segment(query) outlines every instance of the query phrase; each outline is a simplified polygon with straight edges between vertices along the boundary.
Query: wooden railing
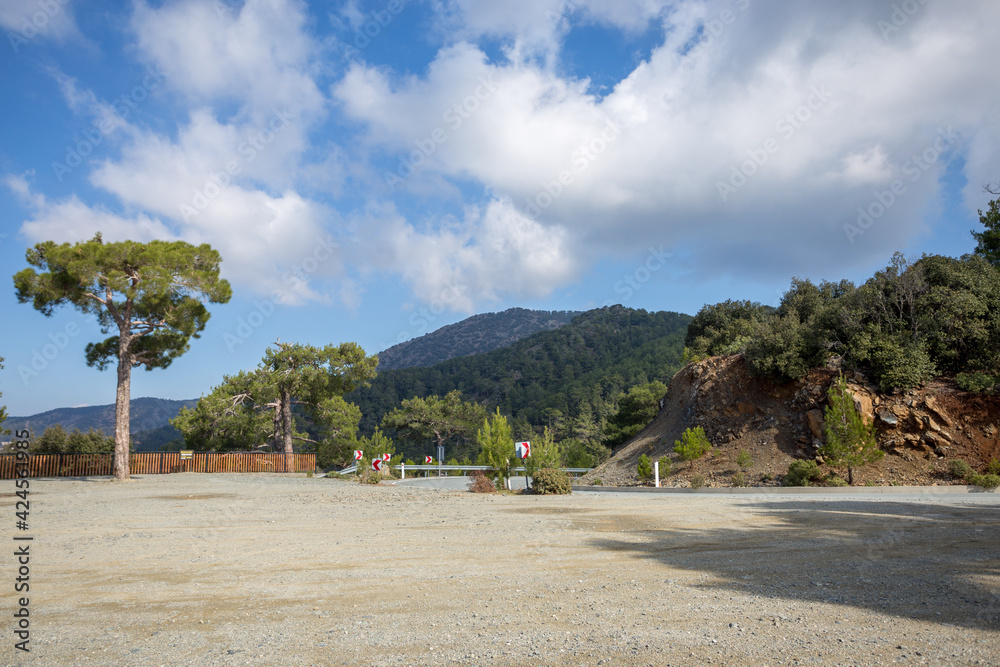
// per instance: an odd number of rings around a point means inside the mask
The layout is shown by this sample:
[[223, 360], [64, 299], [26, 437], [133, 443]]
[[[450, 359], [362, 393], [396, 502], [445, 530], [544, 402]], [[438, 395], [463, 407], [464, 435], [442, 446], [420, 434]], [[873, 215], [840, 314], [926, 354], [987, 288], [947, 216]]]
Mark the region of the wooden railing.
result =
[[[146, 452], [130, 454], [130, 474], [162, 474], [180, 472], [238, 473], [247, 472], [307, 472], [316, 470], [315, 454], [294, 454], [291, 470], [285, 470], [285, 455], [281, 453], [247, 452], [214, 453], [196, 452], [189, 459], [182, 459], [180, 452]], [[113, 454], [31, 454], [27, 461], [27, 477], [52, 477], [105, 476], [113, 474]], [[18, 465], [14, 454], [0, 455], [0, 479], [13, 479]]]

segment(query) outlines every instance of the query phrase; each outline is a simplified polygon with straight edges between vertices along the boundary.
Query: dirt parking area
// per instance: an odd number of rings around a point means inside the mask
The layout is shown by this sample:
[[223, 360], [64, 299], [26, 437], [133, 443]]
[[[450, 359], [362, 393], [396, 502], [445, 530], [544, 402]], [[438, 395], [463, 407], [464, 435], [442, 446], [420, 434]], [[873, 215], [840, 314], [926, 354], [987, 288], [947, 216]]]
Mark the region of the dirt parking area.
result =
[[[549, 665], [1000, 664], [1000, 494], [837, 497], [586, 494], [558, 497], [479, 495], [384, 485], [375, 487], [305, 476], [182, 474], [138, 477], [123, 485], [104, 480], [31, 480], [30, 654], [14, 649], [16, 557], [5, 557], [4, 665], [409, 665], [452, 664]], [[14, 482], [6, 479], [2, 502], [9, 518], [8, 545], [14, 532]]]

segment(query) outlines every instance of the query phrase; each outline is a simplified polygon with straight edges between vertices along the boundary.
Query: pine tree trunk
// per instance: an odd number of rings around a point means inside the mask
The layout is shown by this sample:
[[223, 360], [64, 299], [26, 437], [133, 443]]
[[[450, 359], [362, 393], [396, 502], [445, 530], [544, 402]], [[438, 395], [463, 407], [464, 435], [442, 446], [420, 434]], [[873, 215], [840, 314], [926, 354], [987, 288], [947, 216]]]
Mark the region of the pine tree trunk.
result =
[[119, 341], [115, 414], [115, 443], [113, 467], [114, 476], [117, 481], [127, 481], [130, 477], [129, 463], [130, 447], [130, 378], [132, 367], [132, 356], [128, 349], [129, 341], [126, 336], [121, 336]]
[[853, 485], [853, 467], [849, 466], [848, 469], [848, 483], [849, 485]]
[[280, 388], [279, 407], [281, 414], [281, 426], [285, 466], [285, 472], [294, 472], [294, 456], [292, 434], [292, 420], [291, 399], [290, 392], [284, 388]]

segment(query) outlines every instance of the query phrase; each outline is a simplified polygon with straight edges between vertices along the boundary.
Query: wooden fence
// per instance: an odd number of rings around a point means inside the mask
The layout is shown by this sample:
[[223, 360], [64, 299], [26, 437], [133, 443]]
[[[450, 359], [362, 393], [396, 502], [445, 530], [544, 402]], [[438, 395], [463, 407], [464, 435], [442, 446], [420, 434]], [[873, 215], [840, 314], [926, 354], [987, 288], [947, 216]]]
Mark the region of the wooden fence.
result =
[[[246, 452], [212, 453], [194, 453], [192, 458], [182, 460], [179, 452], [147, 452], [130, 454], [130, 474], [161, 474], [179, 472], [237, 473], [248, 472], [289, 472], [285, 467], [285, 455], [280, 453]], [[65, 477], [113, 475], [113, 454], [34, 454], [29, 456], [27, 463], [28, 477]], [[294, 454], [291, 472], [306, 472], [316, 470], [315, 454]], [[15, 454], [0, 455], [0, 479], [14, 479], [17, 464]]]

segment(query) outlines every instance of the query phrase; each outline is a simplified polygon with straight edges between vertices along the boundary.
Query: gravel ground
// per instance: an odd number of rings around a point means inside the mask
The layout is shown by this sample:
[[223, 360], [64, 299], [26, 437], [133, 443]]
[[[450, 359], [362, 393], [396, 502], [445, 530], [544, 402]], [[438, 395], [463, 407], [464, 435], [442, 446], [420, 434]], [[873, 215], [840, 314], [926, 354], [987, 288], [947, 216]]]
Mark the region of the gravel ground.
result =
[[[31, 654], [14, 650], [13, 592], [6, 594], [4, 665], [379, 665], [446, 664], [549, 665], [1000, 664], [1000, 494], [937, 495], [912, 498], [589, 494], [555, 497], [481, 495], [395, 486], [372, 487], [305, 476], [183, 474], [139, 477], [124, 485], [102, 480], [31, 480]], [[14, 533], [13, 480], [2, 497]], [[16, 561], [10, 554], [4, 571], [12, 592]]]

